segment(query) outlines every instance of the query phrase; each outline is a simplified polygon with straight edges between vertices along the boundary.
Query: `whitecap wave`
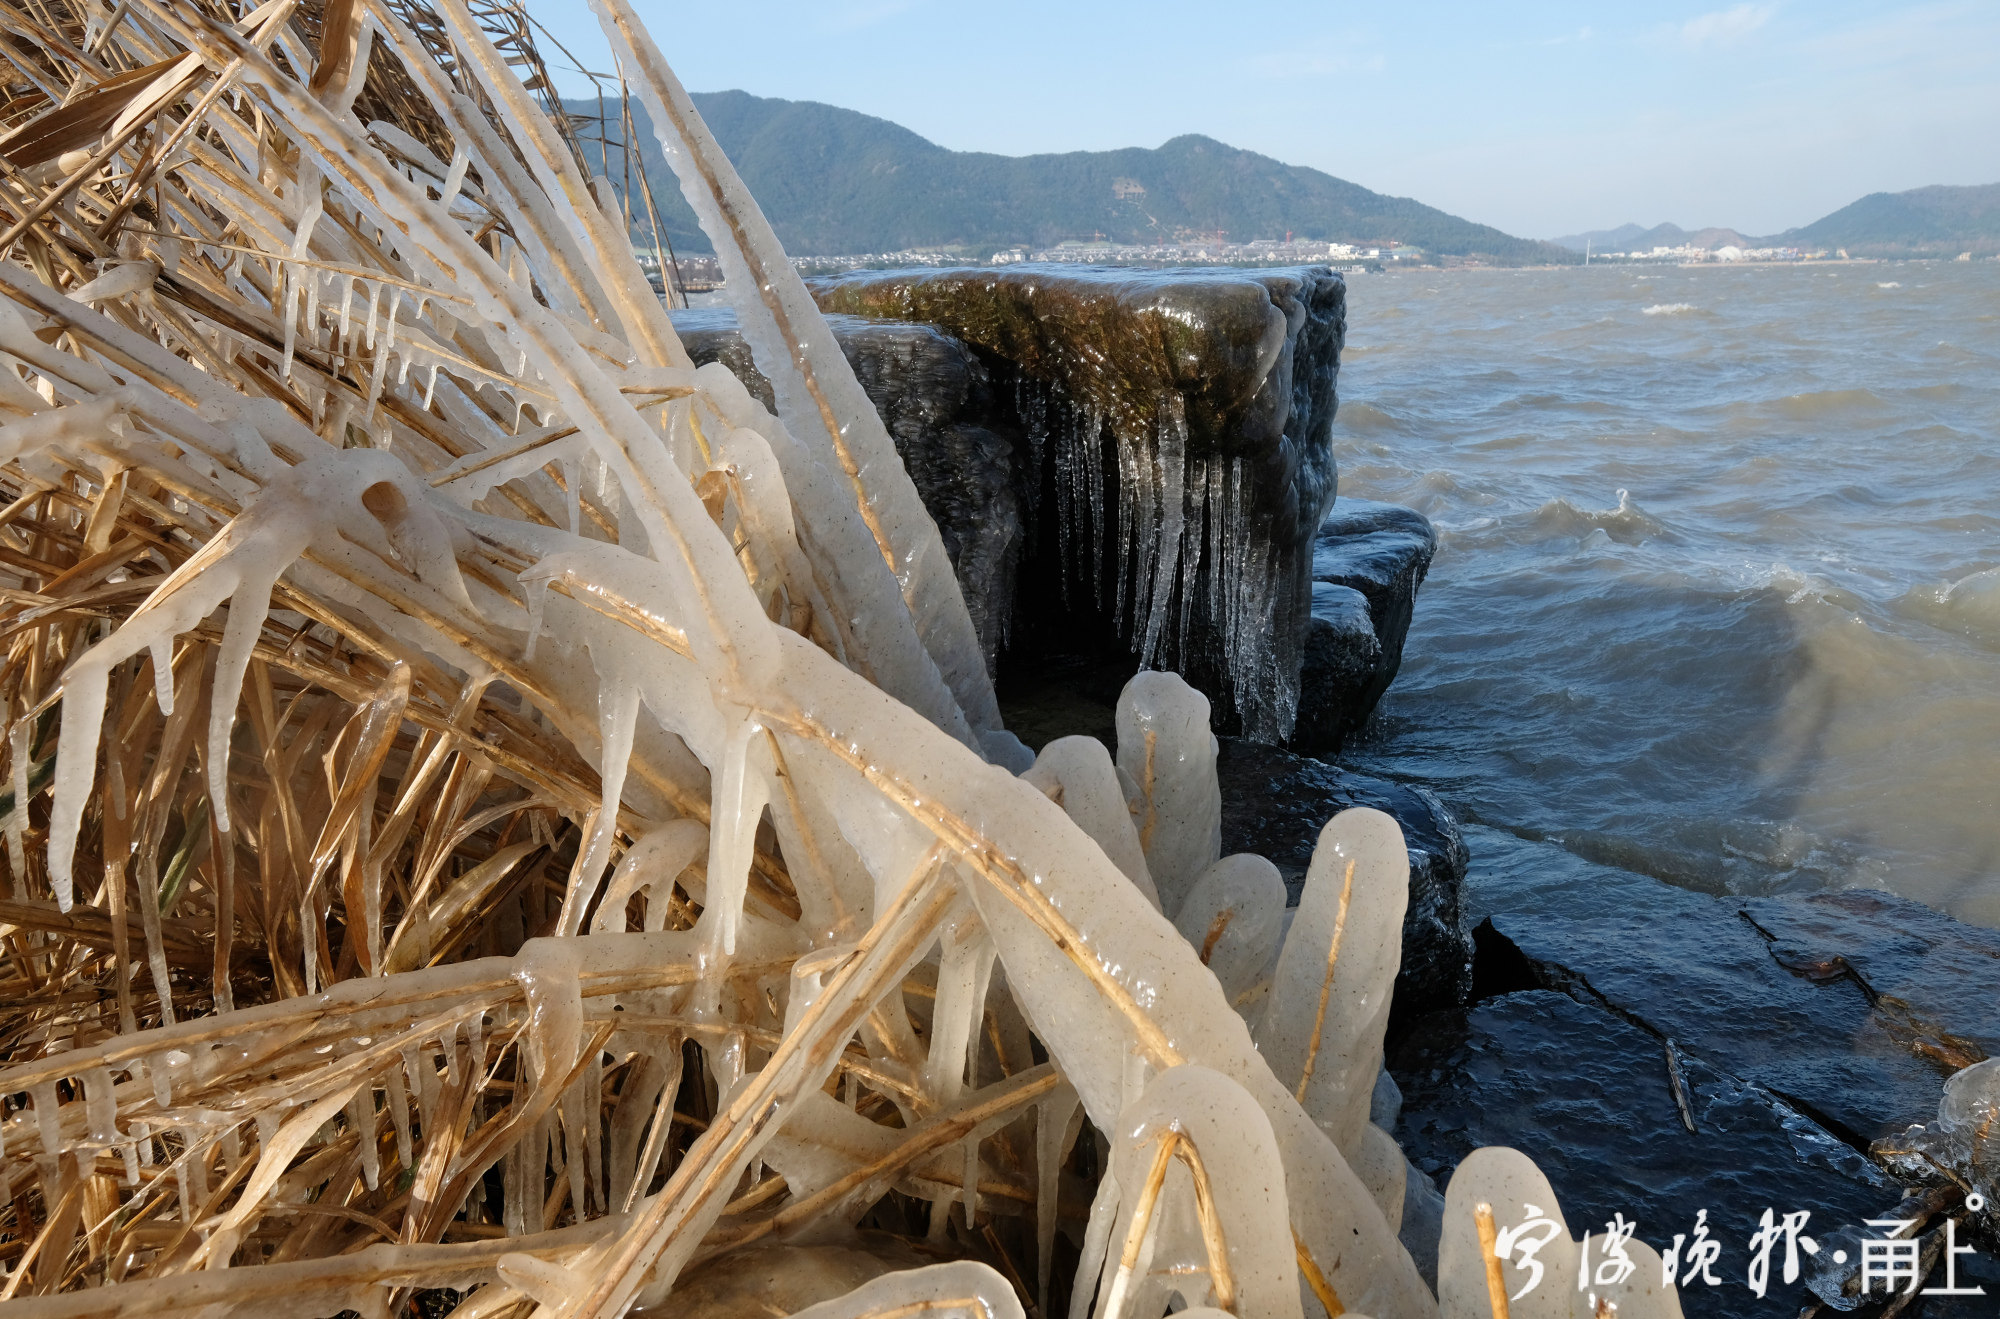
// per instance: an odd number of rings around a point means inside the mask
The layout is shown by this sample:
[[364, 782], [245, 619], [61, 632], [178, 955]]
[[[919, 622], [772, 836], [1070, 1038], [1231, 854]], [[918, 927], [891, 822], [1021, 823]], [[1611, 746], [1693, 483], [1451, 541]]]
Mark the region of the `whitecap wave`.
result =
[[1934, 624], [1988, 642], [2000, 640], [2000, 569], [1987, 569], [1946, 584], [1915, 587], [1903, 597], [1903, 603]]
[[1642, 314], [1648, 316], [1669, 316], [1690, 313], [1696, 310], [1694, 304], [1684, 303], [1663, 303], [1649, 306], [1642, 310]]
[[1534, 515], [1534, 527], [1545, 536], [1572, 535], [1588, 545], [1601, 545], [1608, 541], [1628, 545], [1638, 545], [1665, 532], [1665, 525], [1638, 505], [1624, 488], [1617, 490], [1618, 506], [1608, 510], [1595, 510], [1581, 507], [1559, 497], [1543, 505]]
[[1900, 282], [1894, 281], [1877, 282], [1876, 287], [1884, 290], [1902, 288]]

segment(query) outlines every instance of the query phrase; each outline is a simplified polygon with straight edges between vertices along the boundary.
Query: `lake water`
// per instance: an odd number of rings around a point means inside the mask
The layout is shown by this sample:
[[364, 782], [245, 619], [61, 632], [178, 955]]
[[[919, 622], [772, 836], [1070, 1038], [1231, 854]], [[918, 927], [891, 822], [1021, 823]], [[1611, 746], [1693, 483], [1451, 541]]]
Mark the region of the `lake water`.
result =
[[1441, 547], [1418, 603], [1402, 673], [1368, 733], [1342, 760], [1433, 786], [1488, 838], [1527, 840], [1706, 891], [1751, 894], [1861, 886], [1889, 888], [1984, 925], [2000, 920], [2000, 271], [2000, 261], [1787, 267], [1389, 273], [1352, 277], [1336, 436], [1342, 492], [1413, 505], [1436, 522]]

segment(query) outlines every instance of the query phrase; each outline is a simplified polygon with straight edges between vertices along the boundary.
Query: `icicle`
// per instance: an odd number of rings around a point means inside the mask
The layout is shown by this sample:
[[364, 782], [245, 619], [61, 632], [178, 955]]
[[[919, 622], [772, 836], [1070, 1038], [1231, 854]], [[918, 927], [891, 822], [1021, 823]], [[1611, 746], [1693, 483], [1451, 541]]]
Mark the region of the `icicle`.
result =
[[59, 1157], [63, 1147], [61, 1136], [57, 1083], [53, 1080], [36, 1083], [29, 1090], [33, 1104], [33, 1119], [45, 1155], [51, 1159]]
[[[290, 381], [297, 338], [299, 311], [294, 302], [304, 303], [315, 289], [315, 277], [309, 268], [301, 264], [309, 258], [312, 233], [323, 210], [323, 193], [317, 161], [308, 154], [302, 160], [299, 178], [300, 209], [289, 260], [280, 262], [278, 285], [281, 292], [284, 333], [280, 378]], [[304, 272], [306, 289], [298, 289], [298, 275]]]
[[1352, 1162], [1358, 1164], [1375, 1082], [1380, 1072], [1392, 990], [1400, 964], [1401, 934], [1408, 897], [1408, 854], [1401, 829], [1391, 817], [1370, 808], [1352, 808], [1337, 815], [1322, 828], [1297, 911], [1278, 960], [1268, 1008], [1253, 1034], [1273, 1073]]
[[52, 1203], [61, 1183], [61, 1123], [55, 1081], [49, 1081], [30, 1088], [35, 1123], [44, 1151], [33, 1159], [45, 1204]]
[[321, 274], [315, 271], [308, 274], [306, 285], [306, 297], [304, 317], [308, 343], [315, 348], [319, 347], [318, 333], [319, 329], [318, 317], [322, 280]]
[[139, 1181], [137, 1158], [129, 1143], [120, 1136], [116, 1124], [116, 1105], [112, 1075], [108, 1066], [99, 1066], [91, 1069], [84, 1078], [86, 1115], [91, 1140], [106, 1151], [121, 1147], [124, 1157], [128, 1184], [136, 1187]]
[[379, 354], [385, 359], [395, 347], [399, 308], [406, 292], [400, 285], [390, 286], [390, 295], [384, 326], [384, 338]]
[[169, 634], [156, 637], [150, 645], [156, 696], [161, 715], [170, 718], [174, 709], [174, 678], [172, 662], [173, 648], [173, 636]]
[[421, 409], [428, 412], [431, 408], [440, 367], [440, 362], [433, 360], [429, 365], [424, 396]]
[[298, 326], [295, 311], [296, 291], [293, 284], [291, 265], [280, 262], [277, 282], [278, 308], [283, 327], [283, 339], [281, 355], [280, 379], [290, 381]]
[[[578, 940], [565, 937], [532, 940], [516, 959], [514, 977], [524, 990], [530, 1016], [523, 1051], [528, 1078], [535, 1089], [561, 1084], [576, 1061], [582, 1043], [581, 958], [583, 951]], [[540, 1231], [542, 1207], [540, 1188], [553, 1134], [553, 1123], [546, 1118], [519, 1148], [526, 1161], [527, 1186], [517, 1206], [510, 1189], [510, 1216], [520, 1211], [526, 1231]], [[560, 1104], [564, 1125], [571, 1131], [579, 1131], [584, 1115], [575, 1107], [576, 1094], [564, 1094]], [[572, 1188], [577, 1193], [584, 1169], [573, 1153]], [[515, 1103], [523, 1103], [526, 1093], [516, 1085]], [[584, 1208], [580, 1199], [575, 1207], [580, 1218]]]
[[[394, 349], [397, 324], [396, 316], [403, 294], [401, 287], [391, 286], [386, 317], [382, 323], [380, 344], [374, 346], [374, 357], [367, 396], [364, 409], [372, 425], [387, 372], [388, 361]], [[375, 320], [371, 301], [370, 336], [371, 345], [375, 344]], [[385, 443], [377, 447], [389, 447]]]
[[733, 955], [753, 852], [755, 834], [771, 792], [768, 778], [749, 763], [751, 743], [762, 730], [762, 726], [745, 716], [732, 731], [724, 749], [721, 772], [713, 776], [707, 903], [698, 923], [723, 953]]
[[1147, 596], [1144, 632], [1138, 651], [1145, 662], [1158, 663], [1163, 627], [1172, 603], [1173, 586], [1179, 574], [1182, 542], [1185, 522], [1183, 502], [1186, 480], [1186, 431], [1178, 394], [1163, 403], [1157, 434], [1154, 468], [1159, 516], [1158, 529], [1153, 543], [1157, 546], [1157, 561]]
[[364, 281], [368, 299], [368, 311], [365, 333], [365, 346], [371, 350], [375, 349], [378, 321], [380, 313], [380, 296], [383, 287], [378, 281]]
[[1092, 407], [1083, 412], [1082, 453], [1084, 492], [1089, 512], [1091, 550], [1088, 577], [1093, 583], [1099, 608], [1103, 603], [1103, 550], [1106, 527], [1103, 461], [1103, 439], [1106, 419]]
[[427, 1134], [431, 1131], [433, 1122], [437, 1119], [440, 1087], [435, 1067], [431, 1061], [428, 1050], [416, 1045], [401, 1050], [401, 1056], [418, 1104], [418, 1117]]
[[324, 191], [317, 159], [309, 153], [302, 153], [298, 181], [300, 208], [290, 255], [294, 261], [301, 261], [309, 257], [312, 234], [324, 210]]
[[403, 1072], [392, 1066], [385, 1070], [382, 1077], [388, 1107], [395, 1131], [397, 1152], [400, 1166], [405, 1169], [414, 1169], [413, 1140], [408, 1101]]
[[469, 155], [463, 143], [454, 143], [454, 152], [445, 177], [440, 198], [447, 210], [462, 188], [470, 162]]
[[445, 1087], [454, 1087], [459, 1084], [463, 1065], [459, 1057], [458, 1030], [456, 1024], [449, 1024], [442, 1029], [439, 1036], [439, 1044], [445, 1065]]
[[356, 1133], [364, 1182], [370, 1192], [377, 1188], [380, 1176], [379, 1145], [376, 1129], [373, 1084], [364, 1084], [354, 1094], [347, 1105], [347, 1116], [350, 1127]]
[[172, 1109], [172, 1095], [171, 1058], [175, 1051], [170, 1050], [167, 1054], [147, 1059], [147, 1070], [150, 1078], [156, 1105], [162, 1111]]
[[598, 693], [602, 799], [591, 834], [564, 904], [558, 929], [565, 936], [579, 932], [583, 914], [596, 893], [615, 840], [620, 801], [633, 747], [641, 693], [635, 682], [601, 682]]
[[354, 347], [353, 339], [352, 310], [355, 280], [343, 276], [343, 295], [338, 320], [338, 340], [341, 356], [346, 357], [352, 356]]
[[544, 575], [532, 575], [528, 571], [519, 576], [528, 613], [527, 634], [524, 645], [522, 664], [528, 665], [533, 663], [537, 643], [542, 631], [547, 597], [551, 579]]

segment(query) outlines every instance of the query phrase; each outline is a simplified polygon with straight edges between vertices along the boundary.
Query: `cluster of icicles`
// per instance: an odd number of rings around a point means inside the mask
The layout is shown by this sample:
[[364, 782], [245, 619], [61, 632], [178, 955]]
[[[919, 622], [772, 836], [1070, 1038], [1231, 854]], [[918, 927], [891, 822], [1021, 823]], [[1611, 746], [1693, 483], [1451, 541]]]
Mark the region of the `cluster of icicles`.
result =
[[[1134, 654], [1145, 666], [1198, 663], [1213, 677], [1224, 701], [1247, 735], [1275, 741], [1290, 735], [1297, 713], [1304, 572], [1310, 553], [1279, 547], [1263, 520], [1252, 516], [1243, 458], [1191, 455], [1183, 402], [1177, 394], [1163, 394], [1150, 422], [1121, 433], [1099, 411], [1073, 403], [1058, 387], [1023, 376], [1016, 383], [1016, 405], [1030, 443], [1028, 489], [1039, 498], [1048, 465], [1065, 603], [1075, 592], [1092, 592], [1091, 604], [1123, 626]], [[1107, 440], [1115, 466], [1115, 480], [1107, 481]], [[1108, 530], [1117, 537], [1107, 561], [1105, 540]], [[1115, 488], [1116, 510], [1107, 503], [1107, 484]]]
[[[443, 69], [388, 4], [356, 4], [347, 63], [316, 97], [291, 72], [321, 67], [283, 1], [205, 28], [139, 0], [115, 39], [134, 68], [192, 52], [205, 122], [170, 157], [151, 222], [67, 292], [46, 263], [0, 264], [0, 460], [36, 533], [11, 537], [6, 940], [10, 984], [84, 984], [13, 1019], [0, 1087], [0, 1295], [26, 1314], [398, 1314], [417, 1291], [457, 1290], [459, 1315], [618, 1316], [754, 1256], [795, 1295], [821, 1273], [847, 1283], [801, 1312], [822, 1319], [932, 1311], [996, 1319], [1048, 1304], [1058, 1235], [1073, 1247], [1072, 1319], [1157, 1319], [1173, 1305], [1242, 1316], [1486, 1317], [1527, 1274], [1489, 1269], [1481, 1206], [1509, 1225], [1557, 1202], [1527, 1158], [1481, 1150], [1451, 1180], [1435, 1296], [1397, 1238], [1408, 1166], [1370, 1114], [1407, 900], [1407, 852], [1389, 817], [1355, 810], [1328, 823], [1296, 912], [1264, 859], [1222, 855], [1209, 704], [1172, 674], [1142, 673], [1119, 703], [1117, 748], [1064, 737], [1034, 756], [1002, 728], [979, 646], [937, 536], [883, 429], [760, 214], [624, 0], [596, 0], [600, 20], [720, 258], [777, 416], [719, 366], [693, 369], [630, 252], [625, 223], [459, 0], [436, 7], [457, 59]], [[406, 66], [452, 156], [351, 112], [376, 43]], [[1554, 1281], [1514, 1302], [1513, 1315], [1680, 1313], [1648, 1250], [1632, 1277], [1588, 1296]], [[893, 1201], [940, 1264], [879, 1268], [855, 1226]], [[1539, 1257], [1563, 1281], [1578, 1249], [1563, 1235]], [[1082, 1213], [1064, 1222], [1063, 1183], [1088, 1166]]]

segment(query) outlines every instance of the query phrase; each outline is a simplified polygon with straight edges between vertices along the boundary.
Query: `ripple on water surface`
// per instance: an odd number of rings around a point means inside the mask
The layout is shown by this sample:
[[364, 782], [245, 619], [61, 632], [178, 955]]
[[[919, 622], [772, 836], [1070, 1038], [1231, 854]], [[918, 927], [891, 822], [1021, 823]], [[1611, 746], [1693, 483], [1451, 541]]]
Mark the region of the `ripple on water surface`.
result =
[[1345, 363], [1337, 435], [1344, 493], [1411, 503], [1439, 522], [1442, 546], [1419, 604], [1402, 675], [1355, 759], [1432, 781], [1474, 819], [1710, 891], [1765, 892], [1862, 885], [1890, 887], [1968, 918], [2000, 926], [2000, 799], [1990, 767], [2000, 736], [2000, 404], [2000, 268], [1882, 266], [1865, 278], [1832, 270], [1695, 268], [1644, 274], [1610, 268], [1356, 277], [1350, 284], [1349, 321], [1371, 350]]

